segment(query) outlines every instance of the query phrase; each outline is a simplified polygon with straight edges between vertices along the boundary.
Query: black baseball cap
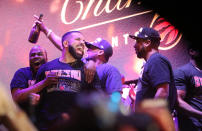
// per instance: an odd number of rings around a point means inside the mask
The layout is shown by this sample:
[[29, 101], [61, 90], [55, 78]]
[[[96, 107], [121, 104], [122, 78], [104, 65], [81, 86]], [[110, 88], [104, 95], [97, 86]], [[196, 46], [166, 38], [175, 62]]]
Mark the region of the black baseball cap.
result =
[[129, 35], [130, 38], [135, 39], [156, 39], [161, 40], [160, 35], [158, 32], [159, 31], [154, 30], [156, 29], [145, 27], [143, 28], [142, 26], [139, 30], [139, 31], [136, 32], [135, 35]]
[[111, 44], [107, 41], [101, 38], [97, 38], [95, 41], [90, 43], [91, 42], [85, 42], [86, 47], [89, 48], [95, 47], [98, 48], [102, 50], [104, 50], [104, 54], [107, 60], [108, 59], [113, 55], [113, 50]]

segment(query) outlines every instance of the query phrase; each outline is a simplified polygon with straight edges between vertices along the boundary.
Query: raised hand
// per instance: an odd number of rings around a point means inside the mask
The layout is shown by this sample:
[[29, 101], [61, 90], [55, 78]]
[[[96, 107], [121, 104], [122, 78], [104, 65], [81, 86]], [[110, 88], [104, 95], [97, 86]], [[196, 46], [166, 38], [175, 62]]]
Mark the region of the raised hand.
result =
[[46, 26], [44, 24], [42, 19], [40, 22], [39, 17], [40, 16], [34, 15], [34, 17], [36, 20], [35, 19], [35, 24], [38, 24], [39, 27], [42, 32], [46, 32], [48, 30]]

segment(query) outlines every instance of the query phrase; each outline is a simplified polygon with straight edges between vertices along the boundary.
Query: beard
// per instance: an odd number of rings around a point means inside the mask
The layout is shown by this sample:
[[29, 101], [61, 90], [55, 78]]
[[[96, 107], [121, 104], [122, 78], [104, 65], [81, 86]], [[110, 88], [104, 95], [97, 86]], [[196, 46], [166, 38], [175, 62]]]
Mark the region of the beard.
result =
[[137, 57], [140, 58], [144, 58], [145, 54], [146, 54], [145, 49], [143, 46], [139, 51], [135, 52], [137, 53]]
[[83, 52], [82, 54], [78, 54], [74, 48], [70, 45], [69, 44], [69, 48], [68, 48], [70, 53], [75, 59], [80, 60], [81, 60], [82, 56], [83, 58]]

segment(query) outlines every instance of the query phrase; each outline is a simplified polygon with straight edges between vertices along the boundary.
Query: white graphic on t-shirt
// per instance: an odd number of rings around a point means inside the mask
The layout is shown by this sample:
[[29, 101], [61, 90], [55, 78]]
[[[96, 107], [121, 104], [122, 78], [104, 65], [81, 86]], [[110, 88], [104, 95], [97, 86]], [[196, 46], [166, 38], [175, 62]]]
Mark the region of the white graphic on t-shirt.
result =
[[53, 85], [47, 89], [47, 92], [58, 91], [76, 92], [80, 92], [81, 88], [81, 71], [79, 70], [52, 70], [50, 71], [46, 71], [45, 74], [47, 75], [51, 72], [56, 72], [56, 73], [59, 78], [58, 77], [58, 81], [57, 85]]
[[28, 80], [28, 86], [31, 86], [35, 84], [36, 80]]

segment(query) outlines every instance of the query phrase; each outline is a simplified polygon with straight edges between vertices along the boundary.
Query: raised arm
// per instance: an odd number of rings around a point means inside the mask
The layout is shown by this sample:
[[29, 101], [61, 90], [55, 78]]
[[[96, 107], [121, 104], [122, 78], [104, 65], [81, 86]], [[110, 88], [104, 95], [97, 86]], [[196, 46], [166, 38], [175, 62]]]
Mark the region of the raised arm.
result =
[[35, 23], [38, 24], [40, 29], [47, 37], [53, 44], [55, 47], [61, 51], [62, 51], [62, 47], [63, 49], [61, 41], [61, 37], [60, 37], [53, 32], [52, 30], [45, 26], [44, 22], [43, 21], [39, 21], [38, 18], [38, 16], [34, 15], [34, 16], [37, 20], [36, 19]]

